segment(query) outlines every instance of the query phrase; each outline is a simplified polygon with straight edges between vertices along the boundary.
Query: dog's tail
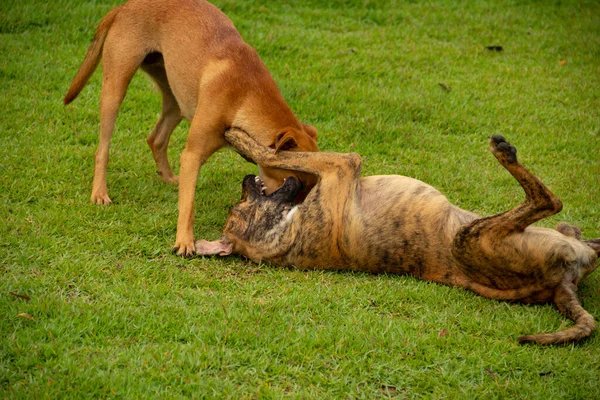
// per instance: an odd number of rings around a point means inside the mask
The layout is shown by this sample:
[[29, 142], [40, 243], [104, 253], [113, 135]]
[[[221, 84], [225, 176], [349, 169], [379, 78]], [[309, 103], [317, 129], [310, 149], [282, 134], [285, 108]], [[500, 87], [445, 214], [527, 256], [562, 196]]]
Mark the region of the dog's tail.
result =
[[575, 325], [567, 329], [558, 332], [545, 334], [538, 334], [522, 336], [518, 338], [520, 343], [529, 343], [533, 342], [541, 344], [561, 344], [576, 341], [584, 338], [590, 335], [595, 328], [595, 320], [580, 304], [575, 291], [575, 286], [570, 279], [565, 279], [557, 289], [554, 296], [554, 302], [563, 315], [575, 322]]
[[598, 256], [599, 258], [600, 256], [600, 238], [598, 238], [596, 239], [587, 240], [583, 241], [583, 242], [594, 250]]
[[80, 68], [72, 82], [70, 87], [64, 99], [64, 104], [67, 105], [77, 97], [92, 75], [100, 62], [104, 42], [110, 27], [113, 23], [115, 18], [118, 13], [120, 7], [117, 7], [110, 11], [102, 20], [97, 28], [96, 33], [88, 50], [85, 58]]

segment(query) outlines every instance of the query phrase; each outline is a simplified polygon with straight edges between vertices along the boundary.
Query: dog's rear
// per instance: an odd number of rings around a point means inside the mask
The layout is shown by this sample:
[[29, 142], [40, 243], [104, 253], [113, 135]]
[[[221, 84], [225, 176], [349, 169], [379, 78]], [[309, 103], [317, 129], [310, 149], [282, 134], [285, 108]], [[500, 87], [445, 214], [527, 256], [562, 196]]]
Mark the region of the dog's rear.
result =
[[[565, 330], [553, 333], [529, 335], [518, 337], [519, 343], [527, 343], [534, 342], [542, 344], [559, 344], [577, 341], [589, 336], [595, 328], [596, 324], [593, 316], [586, 311], [581, 305], [578, 299], [576, 291], [579, 280], [594, 270], [597, 264], [597, 258], [600, 257], [600, 239], [581, 241], [596, 253], [596, 258], [592, 258], [589, 263], [585, 263], [578, 268], [579, 276], [566, 275], [560, 285], [556, 288], [553, 301], [559, 310], [568, 318], [575, 322], [575, 325]], [[578, 228], [570, 226], [579, 234], [574, 235], [575, 239], [580, 239], [580, 232]], [[564, 232], [564, 224], [556, 228], [561, 232], [566, 234], [571, 232]]]
[[[558, 243], [553, 244], [556, 250], [560, 249], [564, 251], [556, 251], [556, 256], [561, 258], [558, 261], [564, 271], [560, 283], [551, 290], [552, 298], [548, 300], [553, 302], [565, 317], [576, 323], [572, 327], [553, 333], [526, 335], [518, 338], [519, 343], [561, 344], [580, 340], [590, 335], [596, 327], [594, 317], [585, 310], [580, 303], [577, 294], [578, 283], [597, 268], [598, 260], [600, 253], [600, 239], [582, 241], [580, 228], [561, 222], [555, 229], [567, 237], [567, 243], [562, 244]], [[551, 254], [552, 250], [547, 248], [546, 253]]]

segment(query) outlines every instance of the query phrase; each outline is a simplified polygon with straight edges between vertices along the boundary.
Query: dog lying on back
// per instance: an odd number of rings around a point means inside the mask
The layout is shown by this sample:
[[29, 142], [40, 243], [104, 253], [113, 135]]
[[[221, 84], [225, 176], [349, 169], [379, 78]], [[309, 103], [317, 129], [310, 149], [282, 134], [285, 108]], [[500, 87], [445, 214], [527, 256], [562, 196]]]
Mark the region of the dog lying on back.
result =
[[[316, 128], [300, 122], [286, 103], [272, 77], [254, 49], [245, 43], [231, 21], [216, 7], [204, 0], [130, 0], [124, 5], [114, 8], [101, 20], [87, 54], [64, 99], [66, 105], [76, 98], [103, 58], [103, 76], [100, 106], [100, 138], [96, 156], [91, 201], [97, 204], [109, 204], [106, 174], [110, 142], [119, 108], [124, 98], [130, 81], [137, 70], [141, 69], [149, 75], [162, 94], [162, 112], [156, 126], [147, 139], [157, 165], [159, 174], [165, 182], [179, 183], [179, 212], [174, 250], [180, 255], [191, 256], [194, 251], [193, 223], [195, 190], [199, 170], [204, 162], [215, 152], [227, 144], [223, 135], [226, 129], [233, 126], [242, 128], [261, 144], [277, 150], [318, 151]], [[171, 133], [183, 118], [191, 121], [186, 147], [181, 156], [180, 171], [181, 178], [174, 175], [167, 160], [167, 149]], [[268, 191], [274, 191], [291, 172], [260, 166], [260, 174]], [[309, 177], [296, 174], [298, 178], [310, 187]]]
[[528, 226], [535, 222], [559, 212], [563, 205], [539, 180], [517, 161], [516, 150], [502, 136], [494, 135], [490, 140], [490, 151], [523, 187], [527, 199], [512, 210], [490, 217], [480, 217], [453, 205], [436, 189], [420, 181], [405, 176], [389, 175], [360, 178], [361, 160], [357, 154], [284, 152], [277, 153], [260, 145], [240, 129], [232, 129], [226, 133], [227, 140], [240, 152], [261, 165], [314, 174], [319, 180], [300, 205], [293, 202], [302, 184], [292, 176], [276, 191], [268, 195], [263, 192], [261, 179], [251, 175], [244, 178], [242, 198], [230, 211], [221, 239], [211, 242], [200, 240], [195, 243], [197, 254], [212, 255], [241, 254], [256, 262], [267, 261], [278, 265], [309, 269], [352, 270], [379, 273], [409, 274], [422, 279], [466, 288], [491, 299], [537, 303], [553, 302], [564, 315], [575, 322], [574, 326], [559, 332], [521, 336], [518, 341], [548, 344], [575, 341], [589, 336], [595, 327], [595, 320], [579, 303], [576, 294], [579, 281], [597, 268], [600, 239], [581, 241], [579, 229], [567, 224], [560, 224], [556, 230]]

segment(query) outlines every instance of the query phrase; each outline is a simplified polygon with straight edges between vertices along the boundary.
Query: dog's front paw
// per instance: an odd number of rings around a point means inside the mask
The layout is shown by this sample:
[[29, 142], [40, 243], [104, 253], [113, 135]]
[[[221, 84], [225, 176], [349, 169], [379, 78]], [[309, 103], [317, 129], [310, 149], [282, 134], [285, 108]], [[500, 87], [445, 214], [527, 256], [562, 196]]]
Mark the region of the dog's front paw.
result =
[[92, 194], [91, 198], [90, 199], [93, 204], [100, 205], [108, 205], [112, 203], [112, 201], [109, 197], [108, 194], [104, 193], [106, 194]]
[[490, 150], [501, 163], [505, 163], [512, 164], [517, 162], [517, 149], [508, 142], [506, 140], [503, 136], [499, 135], [493, 135], [490, 139]]
[[196, 255], [196, 251], [194, 242], [193, 240], [188, 243], [183, 244], [178, 242], [174, 245], [172, 252], [178, 256], [188, 258], [190, 258]]

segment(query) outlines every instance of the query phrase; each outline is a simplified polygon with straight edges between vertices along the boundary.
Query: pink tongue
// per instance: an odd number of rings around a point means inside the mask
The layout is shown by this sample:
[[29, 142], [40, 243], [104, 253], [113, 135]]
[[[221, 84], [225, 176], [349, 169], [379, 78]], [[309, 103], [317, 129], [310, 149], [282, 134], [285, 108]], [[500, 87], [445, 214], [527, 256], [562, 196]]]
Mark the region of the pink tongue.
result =
[[232, 250], [232, 245], [224, 243], [220, 240], [212, 241], [203, 240], [199, 240], [195, 242], [195, 250], [198, 255], [216, 255], [225, 256], [231, 254]]

